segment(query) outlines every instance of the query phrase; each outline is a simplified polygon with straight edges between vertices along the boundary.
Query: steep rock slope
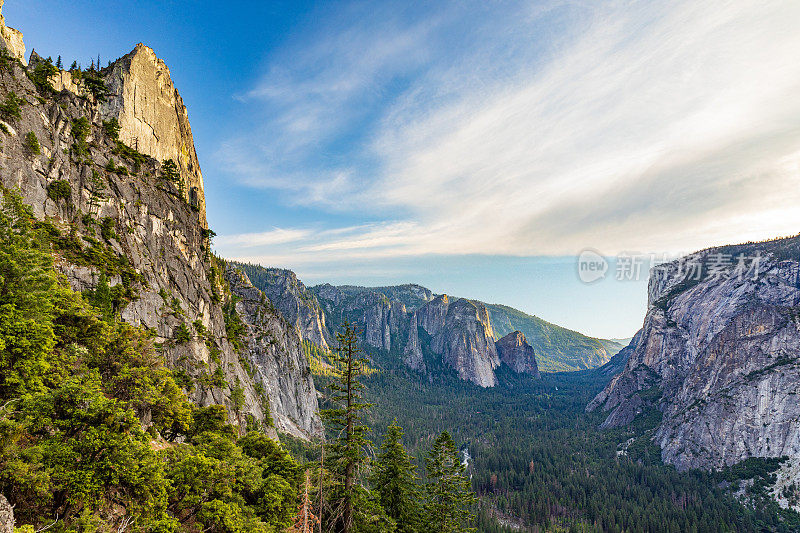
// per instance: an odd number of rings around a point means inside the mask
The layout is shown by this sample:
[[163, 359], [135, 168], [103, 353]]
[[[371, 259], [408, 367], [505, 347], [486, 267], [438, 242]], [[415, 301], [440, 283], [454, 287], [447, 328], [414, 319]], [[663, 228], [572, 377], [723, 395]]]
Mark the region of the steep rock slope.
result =
[[403, 303], [389, 298], [380, 292], [371, 290], [355, 290], [351, 287], [337, 287], [327, 284], [311, 288], [326, 314], [330, 326], [334, 329], [338, 328], [345, 320], [353, 324], [361, 331], [366, 346], [389, 351], [400, 342], [393, 344], [393, 336], [405, 331], [407, 327], [407, 311]]
[[318, 411], [313, 377], [302, 350], [300, 333], [269, 301], [268, 296], [253, 285], [245, 273], [237, 266], [228, 265], [225, 276], [236, 299], [235, 307], [246, 326], [241, 355], [250, 363], [248, 369], [253, 376], [258, 391], [264, 391], [263, 401], [268, 402], [276, 427], [280, 430], [301, 438], [322, 433], [322, 426]]
[[445, 366], [453, 369], [461, 379], [468, 380], [482, 387], [490, 387], [497, 384], [495, 370], [500, 364], [495, 343], [495, 337], [487, 308], [479, 302], [442, 295], [434, 296], [432, 292], [418, 285], [372, 288], [348, 286], [335, 286], [324, 284], [312, 288], [326, 314], [329, 326], [336, 327], [346, 320], [357, 325], [363, 332], [364, 341], [367, 346], [396, 354], [408, 367], [420, 372], [428, 372], [424, 354], [425, 348], [441, 359]]
[[133, 51], [114, 62], [110, 68], [104, 71], [104, 76], [109, 93], [100, 105], [100, 117], [105, 120], [116, 118], [120, 125], [120, 139], [126, 144], [160, 161], [171, 159], [178, 165], [185, 183], [184, 192], [185, 198], [195, 204], [199, 210], [201, 223], [205, 225], [206, 215], [202, 175], [195, 148], [187, 109], [180, 95], [174, 86], [167, 66], [151, 49], [139, 42]]
[[626, 426], [642, 413], [656, 408], [664, 415], [652, 438], [661, 448], [663, 460], [681, 469], [722, 467], [750, 457], [800, 457], [800, 308], [800, 237], [711, 249], [652, 269], [648, 292], [648, 311], [642, 329], [626, 348], [629, 358], [624, 370], [586, 408], [590, 410], [601, 408], [608, 413], [604, 426]]
[[519, 331], [514, 331], [500, 339], [495, 343], [500, 361], [508, 366], [517, 373], [527, 373], [537, 377], [539, 376], [539, 372], [534, 350], [527, 342], [525, 335]]
[[2, 11], [4, 0], [0, 0], [0, 38], [0, 47], [6, 50], [14, 57], [20, 61], [24, 65], [26, 65], [25, 46], [23, 39], [23, 35], [20, 31], [5, 25], [5, 20]]
[[[79, 95], [70, 90], [51, 91], [44, 85], [34, 86], [21, 62], [7, 60], [0, 72], [0, 102], [21, 98], [19, 113], [7, 113], [2, 118], [0, 158], [0, 183], [6, 190], [17, 189], [49, 233], [60, 268], [74, 289], [86, 291], [108, 284], [115, 312], [125, 321], [149, 329], [166, 361], [180, 372], [182, 383], [191, 399], [200, 405], [225, 404], [232, 414], [252, 416], [256, 420], [268, 419], [260, 395], [228, 338], [224, 308], [233, 304], [219, 265], [209, 254], [210, 242], [203, 211], [190, 203], [176, 184], [163, 178], [160, 161], [114, 140], [103, 126], [104, 108], [89, 97], [78, 82]], [[162, 117], [164, 129], [183, 132], [182, 143], [192, 143], [189, 130], [182, 127], [180, 113], [168, 114]], [[147, 80], [130, 78], [121, 83], [141, 83], [134, 88], [123, 88], [143, 95], [162, 90], [143, 85]], [[235, 408], [231, 395], [237, 383], [243, 391], [242, 405]], [[54, 86], [73, 74], [61, 72], [49, 80]], [[161, 86], [172, 87], [167, 71], [161, 72]], [[311, 434], [318, 430], [312, 421], [300, 428]], [[192, 174], [186, 169], [180, 172], [191, 184]], [[117, 63], [105, 71], [106, 75], [117, 71]], [[302, 399], [315, 404], [316, 396]]]
[[452, 302], [443, 294], [416, 311], [418, 324], [431, 336], [431, 350], [442, 357], [443, 362], [458, 372], [459, 378], [469, 380], [482, 387], [492, 387], [498, 383], [494, 371], [500, 364], [493, 333], [486, 308], [481, 304], [464, 299], [457, 299]]
[[313, 343], [326, 352], [330, 348], [330, 337], [326, 326], [325, 315], [313, 293], [298, 279], [295, 273], [289, 270], [276, 268], [269, 268], [243, 263], [232, 263], [239, 269], [246, 274], [253, 285], [262, 291], [288, 322], [296, 328], [302, 340]]
[[[419, 327], [429, 330], [423, 322], [438, 308], [440, 315], [446, 312], [441, 296], [437, 296], [424, 287], [412, 284], [383, 287], [334, 286], [326, 284], [312, 288], [329, 316], [347, 316], [350, 320], [366, 326], [372, 332], [378, 332], [384, 349], [388, 346], [396, 346], [413, 369], [423, 364], [422, 349], [416, 332], [409, 330], [407, 321], [397, 318], [402, 315], [397, 305], [391, 325], [383, 322], [388, 315], [385, 309], [393, 302], [403, 303], [407, 315], [426, 307], [425, 316], [416, 318]], [[473, 301], [477, 305], [488, 309], [489, 325], [497, 339], [515, 331], [522, 332], [535, 351], [539, 369], [550, 371], [581, 370], [601, 366], [624, 346], [612, 341], [592, 338], [556, 325], [506, 306]], [[399, 339], [392, 338], [396, 331], [401, 335]], [[357, 309], [362, 310], [363, 316], [353, 311]], [[390, 336], [388, 340], [384, 337], [388, 331]], [[377, 347], [379, 343], [370, 343]]]

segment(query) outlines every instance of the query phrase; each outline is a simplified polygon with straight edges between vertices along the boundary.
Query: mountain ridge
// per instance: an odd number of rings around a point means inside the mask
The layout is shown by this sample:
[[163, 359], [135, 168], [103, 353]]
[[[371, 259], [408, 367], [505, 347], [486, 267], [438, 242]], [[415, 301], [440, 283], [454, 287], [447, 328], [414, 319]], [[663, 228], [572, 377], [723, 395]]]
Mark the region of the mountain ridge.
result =
[[[648, 309], [642, 329], [624, 350], [629, 358], [624, 368], [587, 407], [588, 411], [600, 410], [604, 416], [603, 428], [626, 427], [652, 412], [664, 418], [654, 425], [652, 439], [660, 448], [663, 461], [683, 470], [693, 468], [714, 469], [732, 465], [746, 459], [791, 457], [795, 463], [800, 455], [800, 429], [795, 422], [800, 413], [796, 400], [800, 390], [800, 236], [761, 242], [710, 248], [653, 268], [648, 288]], [[726, 270], [717, 270], [722, 253], [728, 260]], [[687, 264], [699, 265], [699, 274], [693, 274]]]

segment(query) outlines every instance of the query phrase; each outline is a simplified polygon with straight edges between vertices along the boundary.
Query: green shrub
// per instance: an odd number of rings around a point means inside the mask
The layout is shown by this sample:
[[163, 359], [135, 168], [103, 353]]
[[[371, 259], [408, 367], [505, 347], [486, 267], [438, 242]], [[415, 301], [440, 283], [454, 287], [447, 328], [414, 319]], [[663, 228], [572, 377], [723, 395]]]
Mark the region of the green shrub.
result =
[[181, 322], [177, 328], [176, 328], [173, 336], [177, 344], [181, 344], [189, 342], [191, 339], [191, 334], [188, 328], [185, 323]]
[[133, 162], [133, 174], [137, 174], [140, 172], [142, 165], [146, 163], [149, 158], [145, 155], [117, 140], [113, 153], [129, 160]]
[[52, 60], [48, 59], [37, 63], [31, 71], [30, 67], [27, 72], [29, 77], [41, 94], [42, 93], [50, 93], [54, 92], [54, 88], [49, 78], [58, 73], [58, 69], [52, 64]]
[[10, 54], [6, 49], [0, 49], [0, 71], [12, 72], [12, 66], [15, 62], [19, 64], [19, 60], [15, 57]]
[[105, 102], [108, 91], [107, 87], [101, 76], [96, 72], [91, 70], [86, 72], [82, 78], [82, 83], [84, 87], [94, 98], [98, 102]]
[[106, 165], [105, 170], [110, 173], [114, 173], [127, 176], [129, 173], [127, 168], [123, 166], [117, 166], [113, 159], [109, 159], [108, 163]]
[[91, 123], [86, 117], [82, 117], [75, 120], [72, 123], [71, 133], [74, 140], [73, 149], [79, 157], [88, 157], [89, 153], [88, 146], [86, 141], [91, 129]]
[[67, 180], [57, 180], [49, 184], [48, 189], [48, 197], [57, 202], [61, 200], [68, 200], [71, 196], [71, 186]]
[[115, 230], [116, 226], [116, 222], [114, 218], [110, 217], [104, 217], [101, 221], [100, 225], [101, 229], [101, 237], [107, 241], [118, 237]]
[[116, 117], [111, 119], [103, 122], [103, 130], [110, 139], [114, 141], [118, 141], [121, 127]]
[[19, 120], [21, 117], [21, 106], [25, 104], [25, 101], [19, 97], [12, 91], [7, 94], [5, 99], [1, 105], [0, 103], [0, 117], [6, 120]]
[[81, 143], [85, 142], [87, 138], [91, 128], [91, 124], [89, 120], [85, 117], [80, 117], [79, 119], [75, 119], [72, 123], [71, 133], [76, 142]]
[[245, 327], [235, 308], [235, 301], [232, 299], [223, 306], [223, 312], [225, 324], [226, 334], [229, 342], [237, 352], [241, 351], [244, 345], [243, 342], [243, 336], [245, 333]]
[[24, 143], [24, 147], [28, 150], [30, 154], [35, 155], [40, 155], [41, 151], [41, 147], [38, 139], [34, 132], [31, 131], [26, 135]]

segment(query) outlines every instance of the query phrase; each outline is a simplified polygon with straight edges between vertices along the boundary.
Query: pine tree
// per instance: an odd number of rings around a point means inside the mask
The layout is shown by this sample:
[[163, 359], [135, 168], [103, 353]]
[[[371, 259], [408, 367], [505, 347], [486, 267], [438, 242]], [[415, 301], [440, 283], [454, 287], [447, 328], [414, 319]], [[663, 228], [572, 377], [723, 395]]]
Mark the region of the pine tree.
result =
[[470, 508], [476, 501], [476, 495], [471, 491], [470, 481], [465, 472], [465, 466], [460, 460], [456, 446], [451, 436], [445, 431], [437, 438], [431, 451], [426, 459], [426, 465], [429, 481], [426, 486], [427, 500], [425, 504], [425, 517], [428, 530], [437, 533], [458, 533], [475, 531], [467, 525], [472, 522], [473, 516]]
[[61, 56], [59, 55], [57, 58], [56, 64], [55, 66], [60, 70], [64, 69], [63, 68], [63, 65]]
[[177, 165], [173, 159], [167, 159], [162, 162], [161, 173], [162, 179], [175, 183], [183, 194], [184, 189], [184, 183]]
[[334, 519], [343, 533], [351, 533], [354, 529], [354, 502], [363, 495], [355, 493], [365, 491], [356, 483], [359, 469], [367, 460], [366, 447], [370, 444], [365, 435], [369, 429], [363, 422], [363, 412], [371, 406], [363, 401], [364, 385], [359, 381], [366, 368], [367, 362], [359, 347], [356, 329], [346, 321], [341, 332], [337, 334], [338, 349], [330, 356], [333, 367], [342, 369], [329, 387], [332, 392], [330, 401], [336, 407], [322, 411], [323, 417], [329, 422], [329, 428], [335, 436], [330, 445], [330, 467], [335, 479], [335, 486], [331, 488], [333, 493], [329, 500], [336, 507]]
[[311, 501], [309, 492], [310, 490], [310, 471], [306, 469], [304, 486], [300, 504], [298, 508], [298, 514], [293, 527], [289, 529], [287, 533], [313, 533], [315, 530], [315, 526], [320, 520], [313, 514]]
[[381, 446], [381, 450], [372, 480], [373, 489], [377, 492], [381, 503], [388, 516], [396, 521], [398, 533], [411, 533], [419, 531], [420, 513], [420, 492], [418, 484], [418, 477], [413, 464], [401, 441], [404, 433], [402, 429], [395, 420], [387, 429], [387, 433]]

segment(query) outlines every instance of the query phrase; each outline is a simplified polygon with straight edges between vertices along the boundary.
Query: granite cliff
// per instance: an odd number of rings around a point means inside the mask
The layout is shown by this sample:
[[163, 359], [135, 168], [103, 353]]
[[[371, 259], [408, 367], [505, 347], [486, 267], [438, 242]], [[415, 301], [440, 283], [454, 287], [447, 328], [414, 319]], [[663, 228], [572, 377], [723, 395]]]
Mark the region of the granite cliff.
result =
[[[474, 300], [433, 294], [429, 289], [413, 284], [383, 287], [336, 286], [326, 284], [311, 287], [327, 317], [328, 324], [334, 326], [346, 319], [364, 329], [366, 345], [395, 354], [410, 368], [424, 373], [430, 370], [425, 361], [425, 351], [429, 352], [457, 371], [459, 376], [482, 386], [493, 386], [496, 382], [495, 369], [503, 363], [515, 370], [538, 375], [543, 359], [547, 370], [576, 370], [598, 367], [607, 361], [623, 347], [611, 341], [595, 339], [550, 323], [507, 306], [487, 304]], [[511, 335], [505, 342], [524, 343], [525, 349], [509, 355], [506, 361], [499, 357], [496, 338]]]
[[800, 403], [800, 249], [800, 237], [710, 249], [652, 269], [648, 290], [648, 309], [642, 329], [624, 351], [628, 359], [624, 368], [586, 409], [606, 412], [604, 427], [626, 426], [645, 413], [659, 412], [663, 417], [653, 432], [653, 441], [660, 446], [663, 460], [679, 469], [724, 467], [751, 457], [781, 457], [800, 458]]
[[326, 352], [330, 349], [330, 334], [326, 326], [325, 315], [313, 293], [298, 279], [295, 273], [289, 270], [276, 268], [267, 268], [244, 263], [231, 263], [246, 274], [255, 287], [262, 291], [265, 295], [285, 318], [296, 330], [302, 340], [313, 343]]
[[[28, 67], [17, 56], [25, 48], [4, 25], [0, 30], [5, 51], [0, 67], [0, 102], [5, 103], [0, 125], [0, 183], [5, 191], [17, 190], [49, 235], [59, 268], [75, 290], [91, 291], [106, 283], [114, 298], [113, 311], [124, 321], [150, 330], [164, 359], [176, 370], [190, 399], [200, 405], [224, 404], [234, 419], [275, 420], [279, 429], [306, 436], [320, 433], [315, 391], [308, 384], [308, 362], [298, 357], [299, 343], [279, 320], [262, 323], [269, 306], [239, 303], [224, 274], [224, 262], [210, 255], [211, 235], [206, 225], [202, 179], [186, 111], [165, 66], [150, 49], [141, 45], [103, 71], [58, 71], [33, 53]], [[242, 322], [274, 333], [280, 347], [265, 351], [247, 339], [247, 349], [239, 349], [240, 341], [230, 338], [232, 310]], [[178, 179], [167, 179], [164, 159], [176, 161]], [[88, 77], [107, 88], [94, 96], [86, 89]], [[241, 392], [241, 400], [233, 401], [234, 391]], [[297, 380], [295, 389], [284, 382]]]
[[268, 296], [253, 285], [248, 277], [240, 268], [229, 265], [226, 270], [226, 278], [236, 299], [235, 304], [236, 310], [244, 321], [246, 332], [243, 337], [243, 346], [239, 354], [248, 362], [246, 369], [253, 378], [257, 390], [263, 393], [263, 401], [268, 403], [277, 429], [302, 438], [309, 434], [322, 435], [322, 424], [317, 412], [316, 392], [312, 375], [301, 345], [301, 333], [290, 319], [272, 304]]
[[1, 12], [5, 0], [0, 0], [0, 38], [0, 46], [7, 51], [13, 57], [20, 61], [23, 66], [27, 65], [25, 53], [26, 51], [22, 32], [13, 28], [6, 26], [4, 17]]
[[518, 331], [513, 331], [496, 342], [497, 351], [501, 362], [505, 364], [518, 373], [527, 373], [535, 376], [539, 376], [539, 372], [535, 356], [534, 349], [528, 344], [524, 334]]

